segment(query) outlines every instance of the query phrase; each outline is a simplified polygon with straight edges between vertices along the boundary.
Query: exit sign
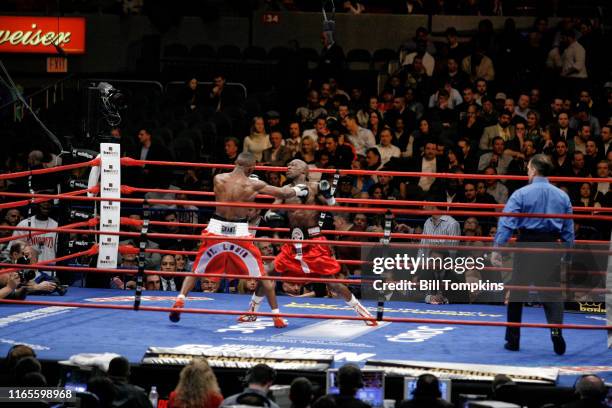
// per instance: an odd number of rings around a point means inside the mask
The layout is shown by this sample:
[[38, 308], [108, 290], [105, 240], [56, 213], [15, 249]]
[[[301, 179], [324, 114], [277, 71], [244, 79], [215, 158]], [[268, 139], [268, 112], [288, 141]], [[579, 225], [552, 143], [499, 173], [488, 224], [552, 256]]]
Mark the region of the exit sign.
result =
[[55, 56], [51, 57], [47, 57], [47, 73], [68, 73], [68, 59], [65, 57], [60, 57]]

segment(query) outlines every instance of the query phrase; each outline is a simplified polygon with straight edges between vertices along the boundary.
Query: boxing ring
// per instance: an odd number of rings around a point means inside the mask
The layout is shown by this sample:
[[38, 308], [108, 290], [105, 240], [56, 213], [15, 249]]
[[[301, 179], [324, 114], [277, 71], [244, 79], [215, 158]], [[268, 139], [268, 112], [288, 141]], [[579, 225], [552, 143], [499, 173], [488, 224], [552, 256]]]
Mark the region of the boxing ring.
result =
[[[364, 299], [363, 303], [375, 317], [369, 319], [355, 315], [343, 301], [329, 298], [278, 297], [281, 313], [289, 322], [289, 327], [281, 330], [274, 328], [271, 312], [257, 311], [258, 321], [240, 324], [236, 320], [247, 308], [251, 296], [219, 293], [190, 293], [179, 324], [167, 321], [177, 292], [134, 291], [70, 287], [66, 296], [29, 296], [24, 300], [0, 300], [0, 353], [5, 353], [14, 344], [23, 343], [31, 345], [41, 359], [64, 360], [77, 353], [120, 353], [134, 363], [153, 364], [181, 364], [191, 355], [206, 355], [218, 367], [245, 367], [260, 361], [275, 363], [281, 369], [319, 370], [347, 362], [385, 368], [401, 373], [405, 370], [437, 371], [453, 378], [481, 379], [498, 372], [511, 372], [528, 380], [533, 377], [568, 385], [580, 373], [595, 372], [612, 382], [612, 351], [607, 346], [607, 333], [612, 327], [603, 314], [565, 312], [563, 325], [545, 325], [541, 307], [527, 307], [523, 313], [523, 323], [506, 323], [506, 306], [482, 304], [430, 304], [399, 301], [378, 302]], [[17, 200], [0, 205], [2, 209], [56, 199], [80, 202], [111, 202], [145, 206], [156, 204], [176, 204], [202, 207], [225, 206], [258, 208], [307, 209], [322, 211], [427, 216], [437, 213], [458, 216], [496, 217], [509, 214], [499, 212], [503, 205], [487, 204], [446, 203], [450, 211], [421, 210], [417, 207], [441, 204], [416, 201], [358, 199], [337, 199], [343, 206], [333, 208], [317, 205], [253, 203], [225, 203], [213, 201], [149, 199], [119, 197], [107, 198], [95, 196], [101, 187], [95, 186], [62, 194], [13, 193], [0, 192], [0, 196]], [[47, 232], [109, 237], [181, 239], [199, 241], [199, 235], [157, 233], [146, 230], [151, 226], [174, 226], [202, 228], [207, 225], [121, 218], [120, 225], [143, 228], [140, 232], [100, 230], [100, 216], [60, 227], [56, 229], [0, 226], [4, 229], [20, 230], [24, 238]], [[322, 230], [323, 235], [343, 236], [344, 240], [328, 238], [327, 245], [363, 247], [382, 245], [362, 239], [388, 239], [387, 246], [422, 248], [427, 246], [395, 240], [417, 240], [434, 237], [420, 234]], [[61, 266], [62, 261], [100, 254], [100, 247], [97, 242], [86, 249], [53, 260], [28, 265], [28, 269], [113, 275], [134, 274], [134, 270], [100, 267]], [[317, 170], [326, 173], [354, 175], [384, 174], [405, 177], [468, 178], [462, 174]], [[87, 162], [47, 169], [0, 175], [4, 179], [24, 177], [79, 168], [100, 166], [100, 158]], [[196, 163], [154, 162], [122, 158], [121, 166], [156, 166], [227, 168], [231, 166]], [[513, 325], [523, 327], [520, 353], [503, 350], [504, 328]], [[580, 208], [567, 218], [612, 221], [611, 208]], [[568, 347], [566, 355], [558, 356], [552, 352], [547, 328], [563, 328]], [[491, 250], [489, 237], [435, 236], [439, 239], [459, 240], [461, 244], [472, 243], [469, 249]], [[118, 246], [119, 252], [143, 255], [148, 253], [196, 255], [192, 252]], [[334, 282], [352, 285], [364, 284], [364, 279], [310, 278], [309, 282]], [[148, 192], [173, 193], [177, 190], [143, 189], [121, 185], [121, 195]], [[139, 275], [185, 276], [198, 274], [147, 270], [141, 267]], [[289, 238], [228, 238], [276, 243], [297, 242]], [[501, 179], [526, 180], [522, 176], [469, 175], [474, 179]], [[609, 241], [584, 241], [576, 242], [597, 245], [601, 252], [609, 255]], [[302, 282], [303, 278], [272, 276], [265, 279]], [[198, 191], [180, 191], [188, 195], [210, 197], [214, 193]], [[1, 274], [15, 271], [15, 264], [0, 264]], [[286, 228], [255, 227], [262, 231], [287, 232]], [[339, 259], [340, 264], [359, 265], [361, 260]], [[561, 215], [541, 214], [524, 216], [565, 218]], [[362, 320], [378, 320], [378, 326], [366, 326]], [[263, 171], [281, 171], [285, 168], [257, 167]], [[209, 275], [231, 279], [244, 277], [239, 275]], [[571, 178], [550, 178], [559, 181], [579, 181]], [[601, 288], [597, 293], [610, 294], [609, 289]], [[513, 291], [527, 288], [506, 286]], [[605, 276], [606, 271], [590, 271]], [[484, 271], [505, 269], [488, 267]], [[16, 237], [0, 238], [8, 242]], [[299, 241], [308, 245], [309, 239]]]

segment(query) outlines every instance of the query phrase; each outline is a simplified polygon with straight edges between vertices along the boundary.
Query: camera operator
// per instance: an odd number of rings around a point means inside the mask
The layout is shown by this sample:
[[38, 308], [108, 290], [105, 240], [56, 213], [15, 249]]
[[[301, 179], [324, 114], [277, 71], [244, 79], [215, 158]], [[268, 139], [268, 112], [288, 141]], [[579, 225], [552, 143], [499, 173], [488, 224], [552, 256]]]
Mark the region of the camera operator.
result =
[[[42, 271], [37, 278], [35, 270], [23, 269], [16, 272], [21, 280], [18, 289], [24, 288], [25, 293], [30, 294], [48, 294], [54, 292], [61, 294], [65, 294], [65, 287], [59, 284], [55, 279], [50, 277]], [[17, 240], [12, 242], [9, 252], [11, 262], [20, 265], [28, 265], [38, 263], [38, 252], [24, 241]]]

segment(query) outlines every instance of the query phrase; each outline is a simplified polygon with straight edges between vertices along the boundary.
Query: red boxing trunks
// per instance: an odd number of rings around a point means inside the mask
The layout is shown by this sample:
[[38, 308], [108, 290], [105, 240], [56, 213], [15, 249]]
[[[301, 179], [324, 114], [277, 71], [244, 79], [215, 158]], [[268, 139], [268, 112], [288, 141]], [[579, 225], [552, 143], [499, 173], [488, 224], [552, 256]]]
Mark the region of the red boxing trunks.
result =
[[[276, 272], [289, 276], [296, 277], [308, 277], [327, 276], [334, 275], [340, 272], [340, 265], [334, 257], [331, 248], [323, 243], [321, 244], [304, 244], [300, 243], [288, 244], [287, 243], [282, 246], [279, 254], [275, 257], [274, 264]], [[317, 234], [320, 232], [318, 227], [307, 229], [306, 234], [299, 228], [292, 229], [292, 239], [299, 240], [307, 239], [325, 242], [326, 238]]]
[[[202, 235], [203, 241], [199, 249], [194, 265], [194, 272], [205, 274], [236, 274], [256, 277], [265, 275], [261, 254], [258, 248], [250, 241], [240, 241], [230, 242], [226, 238], [237, 237], [253, 237], [250, 233], [246, 222], [231, 222], [211, 218], [205, 231]], [[209, 278], [216, 282], [222, 278]]]

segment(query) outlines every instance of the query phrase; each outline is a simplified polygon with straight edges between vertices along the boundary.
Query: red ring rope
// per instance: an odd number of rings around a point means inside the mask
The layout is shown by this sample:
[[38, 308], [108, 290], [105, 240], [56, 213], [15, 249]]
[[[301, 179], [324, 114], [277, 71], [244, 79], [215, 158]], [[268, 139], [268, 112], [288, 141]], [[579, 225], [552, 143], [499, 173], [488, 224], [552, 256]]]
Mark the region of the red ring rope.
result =
[[[314, 168], [309, 171], [327, 174], [334, 174], [338, 171], [342, 175], [382, 175], [404, 177], [426, 177], [456, 179], [502, 180], [516, 180], [529, 181], [529, 176], [507, 175], [499, 175], [442, 173], [412, 172], [371, 170], [327, 169]], [[137, 166], [141, 167], [147, 165], [202, 168], [221, 169], [232, 169], [236, 166], [229, 164], [198, 163], [163, 161], [139, 160], [127, 157], [121, 158], [121, 164], [127, 166]], [[555, 176], [547, 178], [552, 182], [603, 182], [612, 183], [612, 178], [576, 177]], [[256, 166], [255, 170], [259, 171], [282, 172], [286, 172], [288, 167], [262, 166]]]
[[[292, 282], [329, 283], [335, 283], [350, 284], [354, 285], [371, 283], [374, 279], [348, 279], [303, 277], [273, 276], [254, 276], [239, 274], [221, 274], [186, 272], [177, 272], [150, 270], [145, 270], [144, 275], [156, 275], [174, 277], [185, 277], [190, 276], [202, 278], [242, 279], [253, 280], [262, 280]], [[134, 269], [98, 268], [49, 265], [45, 265], [41, 264], [28, 265], [27, 268], [41, 270], [76, 271], [81, 272], [111, 274], [133, 275], [138, 270]], [[504, 287], [512, 290], [529, 291], [564, 292], [612, 293], [612, 290], [608, 290], [604, 288], [580, 288], [539, 286], [504, 285]], [[15, 269], [13, 264], [0, 263], [0, 267], [12, 267]], [[2, 269], [0, 273], [8, 273], [6, 269]], [[46, 262], [53, 262], [58, 261], [54, 259]]]
[[0, 180], [6, 180], [16, 178], [21, 178], [36, 175], [48, 174], [58, 172], [86, 167], [96, 166], [100, 164], [100, 159], [94, 159], [94, 160], [66, 165], [57, 166], [49, 168], [40, 169], [9, 173], [0, 174]]
[[[559, 249], [543, 248], [501, 247], [479, 246], [442, 245], [398, 242], [391, 242], [387, 246], [391, 248], [404, 248], [450, 250], [513, 252], [536, 253], [548, 253], [552, 252], [557, 253]], [[125, 236], [135, 238], [140, 237], [140, 233], [135, 232], [117, 231], [106, 231], [71, 229], [47, 228], [0, 226], [0, 229], [31, 231], [56, 232], [96, 235], [108, 235]], [[227, 241], [237, 241], [283, 243], [321, 244], [322, 240], [296, 240], [285, 238], [257, 237], [246, 236], [244, 237], [223, 237]], [[347, 241], [327, 240], [323, 242], [327, 245], [361, 247], [373, 247], [381, 244], [376, 242], [356, 241]], [[200, 240], [204, 238], [198, 235], [161, 233], [149, 233], [147, 237], [162, 239], [168, 238], [192, 240]], [[612, 250], [582, 249], [568, 248], [563, 250], [568, 253], [578, 253], [601, 254], [609, 255], [612, 254]]]
[[[455, 208], [502, 209], [506, 206], [503, 204], [477, 203], [449, 202], [445, 203], [424, 201], [404, 200], [389, 199], [383, 200], [379, 199], [345, 198], [335, 197], [337, 203], [393, 206], [433, 206]], [[184, 190], [141, 188], [122, 185], [121, 192], [125, 194], [142, 193], [182, 194], [190, 195], [214, 197], [216, 193], [208, 191]], [[612, 207], [590, 207], [574, 206], [573, 210], [587, 212], [591, 211], [602, 212], [612, 212]], [[274, 199], [274, 197], [267, 195], [257, 195], [257, 199]]]
[[[550, 329], [554, 328], [565, 329], [588, 330], [612, 330], [612, 326], [602, 325], [558, 324], [525, 323], [503, 322], [479, 321], [440, 319], [415, 318], [384, 317], [380, 321], [394, 323], [407, 323], [457, 325], [477, 326], [537, 328]], [[126, 305], [94, 304], [23, 300], [25, 301], [0, 299], [0, 303], [15, 304], [22, 304], [42, 306], [73, 307], [96, 309], [108, 309], [134, 311], [133, 307]], [[253, 312], [247, 314], [256, 316], [267, 317], [304, 318], [315, 319], [342, 320], [367, 321], [376, 321], [376, 317], [368, 318], [359, 316], [347, 315], [334, 315], [312, 314]], [[184, 308], [176, 309], [165, 307], [140, 306], [139, 310], [161, 312], [166, 313], [179, 310], [182, 313], [241, 316], [247, 312], [241, 311]]]
[[[566, 219], [580, 219], [612, 221], [612, 216], [607, 216], [579, 214], [557, 214], [535, 213], [515, 213], [472, 211], [437, 211], [387, 208], [351, 207], [293, 204], [270, 204], [247, 202], [192, 201], [186, 200], [149, 199], [129, 198], [110, 198], [58, 195], [0, 192], [0, 196], [17, 197], [33, 197], [53, 199], [65, 199], [77, 201], [93, 201], [122, 202], [142, 205], [146, 202], [150, 204], [175, 205], [191, 205], [205, 207], [226, 207], [295, 210], [310, 210], [315, 211], [384, 214], [388, 212], [395, 214], [430, 216], [435, 215], [450, 215], [484, 217], [484, 216], [495, 217], [503, 216], [517, 218], [543, 218]], [[443, 202], [438, 204], [439, 208], [444, 206]]]

